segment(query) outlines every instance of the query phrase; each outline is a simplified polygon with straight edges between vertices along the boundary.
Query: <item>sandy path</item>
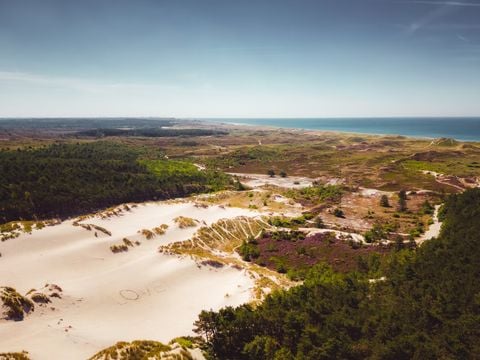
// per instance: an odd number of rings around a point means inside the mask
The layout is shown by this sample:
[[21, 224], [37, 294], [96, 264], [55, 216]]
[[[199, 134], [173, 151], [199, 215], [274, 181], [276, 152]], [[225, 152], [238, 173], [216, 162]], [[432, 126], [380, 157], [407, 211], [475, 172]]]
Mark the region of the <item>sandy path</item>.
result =
[[[428, 175], [430, 175], [434, 177], [436, 182], [440, 184], [446, 185], [454, 188], [463, 192], [464, 190], [465, 192], [465, 188], [461, 186], [453, 184], [447, 181], [441, 180], [446, 176], [443, 174], [428, 170], [422, 170], [422, 173]], [[454, 178], [458, 179], [460, 178], [456, 177]]]
[[[206, 209], [196, 207], [191, 203], [146, 203], [120, 216], [107, 219], [92, 218], [83, 221], [101, 226], [112, 232], [111, 237], [99, 232], [94, 237], [94, 232], [72, 225], [73, 221], [66, 221], [59, 225], [44, 228], [0, 244], [0, 284], [14, 287], [23, 294], [32, 288], [40, 288], [46, 283], [55, 283], [63, 288], [63, 298], [54, 300], [51, 305], [55, 310], [37, 307], [34, 313], [21, 322], [0, 321], [0, 351], [29, 351], [33, 359], [85, 359], [99, 350], [122, 340], [148, 339], [166, 342], [177, 336], [191, 334], [192, 324], [202, 309], [216, 309], [228, 305], [237, 305], [248, 301], [251, 296], [252, 281], [244, 272], [231, 268], [214, 269], [205, 267], [199, 268], [193, 261], [160, 254], [156, 251], [160, 245], [188, 239], [198, 228], [179, 229], [172, 220], [179, 215], [188, 216], [210, 224], [220, 219], [244, 215], [254, 215], [249, 210], [212, 206]], [[143, 243], [124, 253], [113, 254], [109, 248], [111, 244], [119, 244], [124, 236], [133, 241], [138, 240]], [[170, 225], [167, 234], [148, 240], [136, 232], [141, 229], [150, 229], [164, 223]]]
[[439, 220], [438, 217], [438, 213], [441, 206], [442, 205], [436, 205], [435, 208], [433, 216], [433, 224], [430, 225], [428, 229], [417, 241], [418, 244], [422, 244], [424, 241], [429, 240], [435, 237], [437, 237], [440, 233], [441, 228], [442, 224]]

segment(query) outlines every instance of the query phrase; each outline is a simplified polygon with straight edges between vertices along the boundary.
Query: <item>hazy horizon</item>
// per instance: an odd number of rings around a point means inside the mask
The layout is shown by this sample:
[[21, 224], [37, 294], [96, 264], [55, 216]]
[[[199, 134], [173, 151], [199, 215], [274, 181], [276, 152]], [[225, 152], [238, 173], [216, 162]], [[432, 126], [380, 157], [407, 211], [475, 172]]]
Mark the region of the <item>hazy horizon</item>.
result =
[[0, 0], [0, 117], [164, 117], [187, 118], [315, 118], [416, 117], [480, 117], [480, 0], [461, 1], [399, 0], [273, 0], [236, 2], [215, 0], [194, 1], [110, 0], [92, 1], [49, 0], [40, 2], [32, 0], [11, 1]]

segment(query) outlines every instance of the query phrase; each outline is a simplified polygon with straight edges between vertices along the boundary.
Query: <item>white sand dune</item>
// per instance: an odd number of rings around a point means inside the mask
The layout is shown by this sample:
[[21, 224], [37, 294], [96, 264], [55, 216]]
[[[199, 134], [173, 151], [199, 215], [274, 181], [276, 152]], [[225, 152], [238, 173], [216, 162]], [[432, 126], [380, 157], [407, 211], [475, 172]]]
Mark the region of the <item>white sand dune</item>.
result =
[[[99, 225], [112, 232], [112, 237], [98, 231], [89, 231], [73, 224], [72, 220], [0, 243], [0, 285], [12, 286], [23, 295], [32, 288], [41, 288], [47, 283], [54, 283], [63, 288], [63, 299], [56, 299], [45, 307], [37, 307], [33, 314], [18, 322], [0, 320], [0, 352], [27, 350], [33, 359], [85, 359], [102, 349], [122, 340], [148, 339], [166, 342], [177, 336], [192, 334], [192, 325], [202, 309], [216, 309], [228, 305], [236, 305], [249, 301], [253, 283], [246, 273], [229, 267], [218, 269], [200, 267], [190, 259], [183, 259], [158, 253], [158, 247], [169, 242], [187, 240], [199, 227], [180, 229], [172, 220], [180, 215], [194, 218], [209, 225], [220, 219], [255, 214], [246, 209], [217, 207], [198, 208], [191, 202], [169, 203], [159, 202], [143, 204], [119, 216], [103, 219], [97, 217], [86, 219], [82, 223]], [[129, 248], [128, 252], [113, 254], [110, 250], [110, 245], [120, 243], [124, 237], [132, 241], [139, 240], [142, 245]], [[169, 225], [166, 234], [148, 240], [136, 232], [141, 229], [150, 229], [163, 224]]]

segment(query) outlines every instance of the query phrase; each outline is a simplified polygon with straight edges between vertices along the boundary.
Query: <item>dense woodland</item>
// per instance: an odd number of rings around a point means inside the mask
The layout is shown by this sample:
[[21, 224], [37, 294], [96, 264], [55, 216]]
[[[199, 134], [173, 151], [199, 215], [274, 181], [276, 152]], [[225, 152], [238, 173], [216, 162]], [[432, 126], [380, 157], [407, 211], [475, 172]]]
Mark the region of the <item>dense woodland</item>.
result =
[[312, 268], [303, 285], [270, 296], [254, 310], [249, 304], [234, 308], [228, 307], [217, 312], [203, 311], [196, 323], [196, 331], [207, 339], [206, 348], [213, 359], [313, 359], [477, 359], [480, 353], [480, 234], [480, 189], [475, 189], [452, 197], [447, 201], [442, 214], [444, 225], [439, 238], [428, 241], [416, 250], [408, 249], [400, 250], [384, 258], [383, 262], [365, 262], [371, 264], [363, 272], [337, 273], [327, 266], [320, 264]]
[[0, 151], [0, 222], [23, 219], [25, 220], [68, 216], [91, 211], [124, 202], [171, 198], [183, 196], [195, 193], [221, 189], [229, 184], [229, 178], [225, 174], [208, 171], [199, 171], [193, 164], [189, 163], [167, 160], [142, 159], [142, 150], [108, 142], [95, 142], [84, 144], [64, 144], [35, 149], [21, 149], [14, 151]]
[[173, 128], [148, 128], [130, 129], [108, 128], [101, 128], [97, 129], [91, 129], [77, 132], [73, 135], [83, 137], [108, 137], [112, 136], [127, 137], [173, 137], [186, 136], [190, 137], [197, 136], [214, 136], [226, 135], [227, 131], [205, 129]]
[[34, 129], [43, 130], [49, 129], [54, 130], [96, 129], [103, 128], [119, 128], [124, 127], [128, 128], [163, 127], [173, 126], [178, 122], [173, 119], [155, 118], [15, 118], [9, 119], [3, 117], [0, 121], [0, 129], [25, 129], [30, 130]]

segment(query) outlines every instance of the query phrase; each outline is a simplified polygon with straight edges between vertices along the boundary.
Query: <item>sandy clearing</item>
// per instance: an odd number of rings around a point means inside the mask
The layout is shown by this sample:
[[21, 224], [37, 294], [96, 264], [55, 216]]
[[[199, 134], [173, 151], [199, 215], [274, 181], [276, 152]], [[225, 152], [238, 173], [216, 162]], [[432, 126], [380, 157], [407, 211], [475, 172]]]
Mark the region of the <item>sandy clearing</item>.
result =
[[364, 188], [359, 188], [359, 191], [360, 195], [368, 197], [372, 197], [382, 195], [392, 196], [394, 193], [392, 192], [384, 191], [376, 189]]
[[[445, 179], [449, 177], [445, 175], [440, 173], [428, 170], [422, 170], [422, 173], [426, 175], [430, 175], [434, 177], [437, 183], [453, 187], [458, 190], [463, 191], [465, 190], [465, 187], [464, 187], [457, 185], [445, 180]], [[452, 177], [456, 179], [461, 183], [464, 184], [464, 180], [463, 182], [461, 178], [454, 176]]]
[[261, 187], [267, 185], [272, 185], [285, 188], [303, 188], [311, 186], [314, 180], [309, 178], [304, 177], [300, 177], [290, 176], [283, 178], [279, 176], [272, 177], [268, 175], [258, 174], [236, 173], [229, 173], [230, 175], [239, 177], [242, 183], [249, 187], [254, 188]]
[[[246, 209], [211, 206], [207, 208], [198, 208], [191, 202], [153, 202], [143, 204], [119, 216], [103, 219], [98, 217], [85, 219], [82, 223], [99, 225], [112, 232], [112, 236], [97, 232], [74, 226], [72, 220], [0, 243], [0, 284], [11, 286], [24, 294], [32, 288], [41, 288], [47, 283], [57, 284], [63, 288], [63, 298], [56, 300], [51, 304], [55, 310], [37, 308], [34, 313], [21, 322], [0, 322], [0, 351], [29, 351], [33, 359], [50, 359], [54, 358], [85, 359], [96, 352], [121, 340], [130, 341], [138, 339], [156, 340], [166, 342], [177, 336], [192, 334], [192, 324], [202, 309], [216, 309], [228, 305], [237, 305], [250, 300], [253, 281], [245, 272], [228, 267], [218, 269], [199, 267], [193, 260], [158, 254], [158, 246], [190, 238], [199, 227], [179, 229], [172, 219], [180, 215], [194, 218], [209, 225], [221, 219], [257, 214]], [[143, 242], [140, 246], [130, 248], [128, 252], [115, 254], [110, 251], [110, 245], [120, 243], [124, 237]], [[141, 229], [150, 229], [163, 224], [169, 224], [166, 234], [147, 240], [137, 232]]]
[[362, 243], [366, 245], [370, 245], [371, 244], [365, 242], [365, 239], [363, 235], [355, 233], [347, 232], [336, 230], [330, 229], [308, 228], [301, 228], [298, 230], [304, 231], [308, 233], [308, 235], [314, 235], [320, 233], [333, 233], [337, 235], [338, 236], [342, 236], [349, 237], [349, 236], [356, 242]]

